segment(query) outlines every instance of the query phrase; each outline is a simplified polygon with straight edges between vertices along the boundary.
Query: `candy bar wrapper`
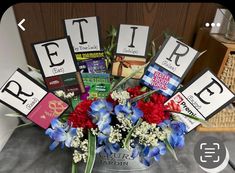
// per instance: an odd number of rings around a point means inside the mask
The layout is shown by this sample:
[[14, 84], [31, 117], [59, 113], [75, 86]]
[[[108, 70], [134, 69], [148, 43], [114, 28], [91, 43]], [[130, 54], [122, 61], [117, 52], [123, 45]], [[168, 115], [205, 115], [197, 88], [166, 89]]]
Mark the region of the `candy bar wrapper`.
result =
[[89, 86], [89, 98], [106, 98], [109, 94], [111, 88], [110, 75], [110, 74], [101, 73], [97, 74], [86, 73], [82, 73], [82, 77], [85, 85], [86, 87]]
[[65, 93], [74, 92], [75, 95], [78, 95], [85, 92], [85, 88], [80, 74], [79, 72], [73, 72], [75, 73], [71, 73], [60, 75], [50, 77], [46, 77], [45, 80], [45, 82], [50, 91], [54, 91], [53, 92], [60, 90], [63, 90]]
[[[136, 70], [141, 67], [146, 63], [146, 59], [145, 58], [137, 57], [128, 56], [116, 55], [115, 58], [115, 60], [112, 67], [112, 75], [117, 76], [127, 77], [128, 76]], [[144, 69], [140, 71], [134, 76], [132, 77], [135, 79], [140, 79], [144, 73]]]
[[78, 69], [79, 67], [81, 73], [106, 73], [107, 70], [105, 60], [104, 58], [99, 58], [97, 59], [93, 59], [77, 62], [78, 66]]

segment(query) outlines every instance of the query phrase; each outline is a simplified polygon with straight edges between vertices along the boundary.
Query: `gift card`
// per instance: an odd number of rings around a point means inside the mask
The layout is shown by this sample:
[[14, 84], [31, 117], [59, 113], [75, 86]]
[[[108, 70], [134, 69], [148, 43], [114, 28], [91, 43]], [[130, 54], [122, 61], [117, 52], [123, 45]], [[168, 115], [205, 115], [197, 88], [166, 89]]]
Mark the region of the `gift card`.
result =
[[119, 28], [118, 38], [117, 45], [116, 54], [120, 54], [134, 56], [140, 56], [144, 57], [146, 54], [146, 50], [148, 42], [149, 28], [149, 26], [133, 25], [121, 24]]
[[[81, 79], [80, 73], [77, 69], [75, 63], [75, 56], [71, 48], [72, 48], [71, 43], [69, 37], [65, 37], [67, 38], [62, 38], [60, 39], [42, 42], [34, 44], [33, 45], [35, 52], [40, 64], [43, 74], [46, 85], [50, 91], [61, 90], [67, 91], [66, 89], [67, 87], [71, 88], [75, 91], [75, 95], [77, 95], [84, 92], [85, 91], [83, 83]], [[73, 81], [72, 83], [70, 82], [65, 82], [68, 81]]]
[[96, 58], [98, 59], [93, 59], [82, 61], [77, 62], [81, 73], [106, 73], [107, 70], [106, 65], [105, 59], [101, 58]]
[[[114, 60], [112, 67], [112, 75], [117, 76], [127, 77], [128, 76], [135, 71], [142, 67], [146, 63], [146, 59], [141, 57], [128, 56], [120, 55], [115, 55]], [[142, 70], [141, 70], [131, 78], [140, 79], [144, 73], [144, 69]]]
[[170, 97], [175, 91], [178, 87], [181, 81], [181, 79], [163, 68], [155, 64], [150, 64], [150, 65], [146, 71], [145, 70], [145, 75], [142, 77], [141, 82], [143, 84], [150, 87], [151, 89], [156, 90], [157, 88], [158, 92], [167, 97]]
[[[142, 78], [141, 83], [142, 83], [152, 89], [158, 89], [160, 93], [168, 97], [172, 95], [186, 74], [187, 72], [196, 60], [199, 57], [200, 53], [192, 48], [171, 36], [165, 40], [159, 51], [153, 59], [150, 64], [143, 77]], [[174, 80], [174, 82], [169, 83], [168, 88], [169, 89], [156, 86], [156, 82], [153, 82], [153, 79], [149, 79], [153, 77], [155, 81], [159, 81], [162, 76], [160, 72], [158, 71], [164, 71], [164, 77], [166, 80], [169, 79]], [[161, 86], [163, 84], [157, 84]]]
[[45, 129], [49, 127], [51, 120], [61, 115], [68, 107], [68, 105], [57, 97], [51, 93], [48, 93], [45, 89], [40, 86], [40, 84], [20, 69], [17, 69], [14, 73], [8, 80], [0, 89], [0, 101], [4, 104], [18, 112], [22, 115], [26, 117], [41, 127]]
[[110, 74], [103, 73], [97, 74], [86, 73], [82, 73], [82, 76], [85, 86], [89, 86], [89, 97], [92, 98], [106, 98], [109, 94], [111, 87]]
[[[165, 103], [168, 104], [173, 100], [176, 103], [180, 105], [182, 112], [191, 115], [204, 119], [206, 119], [210, 117], [219, 111], [230, 103], [235, 100], [235, 96], [233, 92], [229, 90], [225, 84], [221, 81], [209, 70], [205, 70], [204, 72], [197, 77], [187, 86], [180, 92], [176, 94]], [[199, 122], [188, 118], [182, 115], [177, 114], [186, 125], [189, 132], [199, 124]]]
[[98, 22], [97, 17], [86, 17], [82, 18], [66, 19], [64, 20], [66, 32], [71, 38], [72, 43], [74, 50], [75, 53], [84, 52], [95, 51], [99, 51], [100, 49], [100, 44], [99, 33]]

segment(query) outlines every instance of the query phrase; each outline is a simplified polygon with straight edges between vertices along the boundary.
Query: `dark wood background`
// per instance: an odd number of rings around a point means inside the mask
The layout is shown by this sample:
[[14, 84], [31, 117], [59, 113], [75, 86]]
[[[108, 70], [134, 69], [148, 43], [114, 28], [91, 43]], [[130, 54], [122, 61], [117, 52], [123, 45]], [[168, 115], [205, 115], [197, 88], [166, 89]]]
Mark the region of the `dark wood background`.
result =
[[150, 40], [156, 39], [156, 45], [158, 46], [164, 41], [163, 32], [168, 31], [182, 38], [182, 41], [192, 46], [194, 42], [196, 34], [200, 27], [204, 26], [206, 22], [212, 22], [217, 8], [222, 6], [214, 3], [23, 3], [13, 6], [17, 22], [20, 22], [24, 17], [26, 20], [24, 24], [26, 31], [19, 30], [28, 62], [31, 66], [38, 67], [38, 64], [32, 50], [31, 44], [49, 39], [55, 39], [59, 37], [63, 37], [65, 34], [63, 23], [63, 19], [70, 18], [75, 18], [93, 16], [99, 16], [101, 27], [101, 39], [103, 45], [107, 43], [106, 38], [106, 32], [111, 24], [117, 27], [121, 24], [131, 24], [148, 25], [151, 29]]

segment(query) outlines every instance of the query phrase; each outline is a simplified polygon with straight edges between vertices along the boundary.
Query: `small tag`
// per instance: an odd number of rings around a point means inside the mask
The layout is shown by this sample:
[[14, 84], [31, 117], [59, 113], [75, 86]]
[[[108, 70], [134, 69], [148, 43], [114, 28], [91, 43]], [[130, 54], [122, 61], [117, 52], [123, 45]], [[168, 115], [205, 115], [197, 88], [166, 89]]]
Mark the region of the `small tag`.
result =
[[144, 57], [146, 55], [146, 51], [148, 40], [149, 27], [147, 26], [135, 25], [131, 25], [121, 24], [119, 30], [117, 46], [116, 54], [120, 54], [134, 56], [140, 56]]
[[94, 51], [98, 51], [100, 50], [100, 46], [99, 31], [98, 26], [97, 17], [87, 17], [83, 18], [79, 18], [69, 19], [64, 20], [67, 36], [68, 34], [71, 38], [72, 43], [74, 50], [75, 53], [84, 52]]
[[[33, 47], [36, 53], [38, 59], [40, 63], [43, 74], [45, 78], [44, 78], [47, 88], [51, 91], [59, 90], [63, 90], [66, 91], [65, 89], [66, 87], [70, 87], [73, 85], [79, 85], [79, 90], [74, 94], [79, 94], [84, 92], [85, 91], [84, 86], [82, 82], [79, 82], [79, 78], [80, 74], [76, 67], [75, 62], [75, 56], [72, 51], [71, 49], [71, 45], [69, 37], [65, 38], [63, 38], [55, 40], [38, 43], [34, 44]], [[72, 79], [76, 79], [72, 81], [74, 82], [65, 82]], [[66, 77], [65, 81], [65, 76], [70, 76], [70, 78]]]
[[[186, 73], [196, 60], [200, 53], [195, 50], [187, 45], [178, 40], [173, 37], [169, 37], [169, 38], [165, 40], [159, 51], [153, 59], [150, 64], [143, 77], [142, 78], [141, 83], [151, 88], [152, 89], [158, 89], [160, 93], [161, 93], [167, 96], [171, 96], [177, 88], [180, 83], [183, 79]], [[174, 79], [174, 82], [170, 82], [168, 86], [167, 85], [168, 89], [157, 86], [149, 79], [154, 76], [156, 81], [160, 81], [163, 76], [161, 75], [157, 75], [159, 70], [164, 71], [164, 78], [167, 79], [167, 78]]]
[[[173, 101], [180, 105], [182, 113], [198, 117], [202, 119], [206, 119], [210, 117], [219, 111], [234, 100], [235, 100], [235, 95], [210, 71], [206, 70], [189, 84], [189, 85], [184, 88], [183, 91], [179, 92], [172, 97], [165, 103], [166, 105]], [[175, 113], [173, 114], [177, 115], [186, 125], [188, 131], [190, 131], [200, 124], [199, 122], [186, 117], [186, 116]]]
[[44, 89], [33, 79], [19, 68], [8, 80], [3, 86], [0, 90], [0, 102], [1, 102], [11, 108], [23, 115], [41, 127], [45, 129], [49, 127], [52, 120], [53, 119], [60, 116], [68, 107], [68, 105], [57, 97], [51, 93], [49, 93]]

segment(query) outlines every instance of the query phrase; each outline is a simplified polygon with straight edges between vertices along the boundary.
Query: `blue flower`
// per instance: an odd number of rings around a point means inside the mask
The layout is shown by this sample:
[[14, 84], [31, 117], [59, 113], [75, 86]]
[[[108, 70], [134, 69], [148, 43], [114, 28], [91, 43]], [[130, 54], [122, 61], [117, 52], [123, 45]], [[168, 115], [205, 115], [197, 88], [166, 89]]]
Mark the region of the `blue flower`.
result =
[[170, 144], [173, 148], [182, 148], [184, 145], [184, 136], [186, 132], [186, 125], [182, 122], [178, 121], [174, 121], [166, 120], [158, 125], [164, 130], [166, 128], [170, 129], [170, 134], [167, 135], [167, 139]]
[[93, 114], [97, 113], [101, 111], [105, 111], [110, 112], [113, 110], [113, 106], [112, 103], [105, 101], [107, 100], [100, 99], [98, 100], [97, 100], [93, 102], [92, 103], [90, 107], [92, 111]]
[[110, 155], [114, 153], [117, 153], [120, 149], [120, 144], [118, 143], [110, 143], [108, 140], [108, 138], [106, 138], [102, 141], [103, 143], [103, 145], [98, 146], [96, 150], [96, 153], [98, 153], [102, 151], [103, 150], [106, 154]]
[[95, 123], [98, 127], [101, 132], [108, 129], [105, 128], [110, 128], [111, 119], [111, 115], [110, 114], [113, 109], [113, 105], [105, 100], [97, 100], [92, 103], [90, 107], [91, 109], [91, 110], [90, 114], [92, 115], [92, 119], [93, 123]]
[[53, 128], [48, 128], [45, 133], [47, 135], [53, 140], [54, 140], [52, 144], [49, 147], [50, 150], [54, 150], [61, 142], [61, 146], [63, 149], [64, 145], [69, 148], [71, 145], [71, 143], [73, 138], [76, 134], [76, 128], [70, 128], [68, 124], [66, 123], [62, 123], [57, 119], [53, 119], [51, 123], [51, 127]]
[[129, 107], [124, 105], [116, 105], [114, 109], [115, 113], [117, 116], [121, 114], [125, 116], [123, 117], [125, 117], [131, 120], [134, 125], [138, 120], [140, 118], [143, 116], [143, 112], [141, 110], [134, 106]]
[[131, 157], [133, 158], [137, 158], [135, 157], [139, 156], [140, 162], [144, 164], [146, 166], [150, 166], [154, 158], [157, 161], [159, 161], [161, 155], [165, 155], [166, 151], [166, 147], [164, 143], [159, 141], [158, 146], [154, 147], [146, 146], [139, 144], [135, 144], [135, 148], [134, 146]]

